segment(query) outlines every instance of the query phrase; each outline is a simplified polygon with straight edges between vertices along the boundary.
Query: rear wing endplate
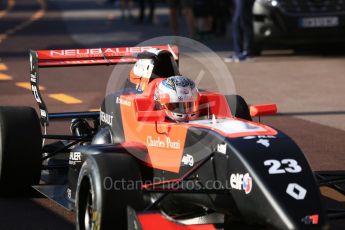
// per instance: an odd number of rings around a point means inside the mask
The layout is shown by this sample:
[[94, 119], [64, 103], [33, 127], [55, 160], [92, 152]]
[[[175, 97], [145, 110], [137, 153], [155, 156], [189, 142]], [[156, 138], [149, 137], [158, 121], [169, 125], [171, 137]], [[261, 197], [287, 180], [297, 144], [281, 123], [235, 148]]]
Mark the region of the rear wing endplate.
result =
[[179, 51], [177, 46], [167, 45], [163, 45], [159, 46], [126, 47], [108, 48], [75, 49], [59, 50], [42, 50], [36, 51], [30, 50], [30, 77], [31, 89], [40, 110], [40, 116], [41, 124], [45, 126], [49, 125], [49, 117], [47, 108], [39, 89], [39, 68], [52, 67], [59, 67], [93, 65], [104, 65], [127, 64], [135, 63], [137, 60], [137, 54], [155, 49], [164, 50], [171, 52], [175, 60], [178, 61], [179, 55]]

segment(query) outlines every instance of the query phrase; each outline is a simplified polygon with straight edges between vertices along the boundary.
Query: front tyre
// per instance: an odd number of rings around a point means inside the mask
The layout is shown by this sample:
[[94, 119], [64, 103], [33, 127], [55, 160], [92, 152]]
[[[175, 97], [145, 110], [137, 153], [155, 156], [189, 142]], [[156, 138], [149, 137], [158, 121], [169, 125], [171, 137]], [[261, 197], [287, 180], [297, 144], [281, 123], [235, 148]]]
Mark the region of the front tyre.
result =
[[144, 209], [144, 203], [140, 187], [140, 172], [136, 160], [131, 156], [127, 154], [115, 153], [110, 154], [106, 153], [94, 155], [88, 155], [86, 161], [84, 162], [79, 175], [76, 200], [76, 207], [77, 229], [82, 230], [97, 229], [104, 230], [108, 229], [127, 230], [127, 206], [139, 210]]

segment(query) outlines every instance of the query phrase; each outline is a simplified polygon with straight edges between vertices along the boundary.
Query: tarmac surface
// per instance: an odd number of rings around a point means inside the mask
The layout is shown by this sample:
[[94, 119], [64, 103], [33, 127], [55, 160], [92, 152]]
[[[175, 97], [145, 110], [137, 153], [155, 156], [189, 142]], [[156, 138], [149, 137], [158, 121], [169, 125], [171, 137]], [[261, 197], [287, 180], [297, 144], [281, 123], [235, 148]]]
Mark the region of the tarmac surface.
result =
[[[279, 114], [263, 118], [261, 121], [283, 131], [293, 138], [305, 153], [314, 170], [345, 170], [345, 61], [344, 50], [336, 48], [331, 52], [325, 52], [324, 46], [311, 49], [287, 50], [266, 50], [263, 55], [250, 62], [237, 64], [233, 63], [222, 64], [230, 72], [232, 77], [229, 81], [235, 91], [246, 99], [249, 104], [264, 103], [278, 103]], [[154, 37], [172, 35], [168, 25], [167, 9], [161, 6], [157, 11], [156, 23], [152, 25], [147, 23], [139, 24], [121, 19], [119, 11], [113, 6], [90, 0], [51, 0], [47, 1], [13, 0], [8, 8], [0, 12], [0, 105], [23, 105], [37, 107], [31, 93], [28, 89], [29, 73], [28, 51], [43, 49], [67, 49], [72, 48], [134, 46], [143, 41]], [[79, 67], [41, 70], [41, 84], [44, 88], [42, 91], [51, 112], [93, 110], [98, 108], [105, 94], [108, 80], [113, 71], [113, 67]], [[0, 198], [0, 229], [74, 229], [74, 215], [45, 198], [38, 196], [34, 198]], [[202, 42], [222, 58], [229, 55], [231, 50], [230, 39], [226, 38], [214, 38]], [[190, 55], [181, 56], [181, 72], [198, 80], [200, 63], [196, 63]], [[205, 70], [205, 85], [217, 90], [217, 83], [207, 78], [210, 73]], [[332, 229], [344, 229], [345, 221], [332, 221]], [[63, 132], [62, 128], [54, 124], [48, 131], [55, 133]], [[184, 26], [181, 34], [186, 35]]]

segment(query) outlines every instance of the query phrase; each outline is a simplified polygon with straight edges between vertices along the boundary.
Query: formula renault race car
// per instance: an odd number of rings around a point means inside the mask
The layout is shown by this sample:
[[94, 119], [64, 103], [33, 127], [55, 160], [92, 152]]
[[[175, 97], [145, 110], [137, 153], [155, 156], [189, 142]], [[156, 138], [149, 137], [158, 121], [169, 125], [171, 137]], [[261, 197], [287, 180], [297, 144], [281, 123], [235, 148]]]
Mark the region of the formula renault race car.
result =
[[[343, 172], [313, 172], [300, 148], [285, 134], [260, 122], [253, 122], [252, 117], [276, 113], [277, 108], [275, 104], [255, 105], [249, 106], [241, 96], [199, 90], [199, 118], [186, 122], [176, 122], [166, 118], [166, 113], [155, 105], [154, 96], [157, 85], [168, 77], [181, 75], [178, 68], [179, 52], [177, 46], [168, 46], [36, 51], [30, 51], [31, 74], [30, 79], [32, 92], [39, 107], [39, 115], [30, 107], [0, 107], [0, 190], [3, 195], [29, 191], [32, 187], [50, 199], [55, 201], [67, 209], [76, 213], [76, 228], [81, 230], [88, 229], [192, 230], [233, 229], [258, 228], [271, 229], [329, 229], [329, 219], [345, 218], [345, 210], [325, 210], [319, 186], [326, 186], [344, 195], [345, 176]], [[49, 113], [39, 90], [39, 67], [49, 67], [122, 64], [134, 64], [121, 89], [106, 96], [99, 112]], [[71, 120], [71, 135], [46, 134], [45, 130], [51, 120]], [[44, 140], [59, 140], [45, 144]]]

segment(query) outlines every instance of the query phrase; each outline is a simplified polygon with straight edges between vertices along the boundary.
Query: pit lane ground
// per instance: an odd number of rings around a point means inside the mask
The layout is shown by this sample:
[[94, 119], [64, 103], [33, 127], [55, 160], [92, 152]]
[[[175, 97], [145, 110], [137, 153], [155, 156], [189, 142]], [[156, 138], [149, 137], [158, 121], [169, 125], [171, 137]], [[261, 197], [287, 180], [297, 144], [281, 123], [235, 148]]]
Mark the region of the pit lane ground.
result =
[[[262, 121], [284, 131], [296, 141], [306, 154], [314, 170], [345, 169], [345, 77], [345, 62], [344, 51], [322, 53], [319, 49], [304, 49], [298, 52], [284, 51], [269, 51], [252, 62], [237, 64], [226, 64], [233, 78], [237, 92], [246, 98], [250, 104], [277, 102], [280, 113], [276, 116], [266, 117]], [[76, 0], [55, 0], [45, 1], [15, 0], [10, 8], [0, 15], [0, 105], [27, 105], [37, 107], [28, 88], [29, 70], [28, 53], [29, 49], [48, 49], [92, 47], [113, 47], [127, 45], [133, 45], [153, 37], [172, 34], [168, 27], [167, 9], [160, 7], [157, 11], [157, 25], [135, 24], [120, 19], [120, 13], [110, 5], [103, 5], [91, 0], [80, 1]], [[43, 91], [51, 112], [89, 110], [98, 108], [105, 93], [107, 81], [113, 69], [112, 67], [84, 67], [78, 68], [53, 69], [41, 72]], [[74, 229], [74, 216], [52, 202], [35, 194], [36, 198], [0, 198], [0, 229]], [[228, 56], [231, 48], [229, 39], [213, 39], [204, 43], [223, 57]], [[333, 229], [343, 229], [345, 221], [333, 221], [332, 225]], [[345, 197], [328, 193], [329, 198], [339, 200], [345, 205]], [[53, 132], [62, 132], [60, 125], [54, 125], [48, 129]], [[185, 65], [181, 59], [181, 69]]]

